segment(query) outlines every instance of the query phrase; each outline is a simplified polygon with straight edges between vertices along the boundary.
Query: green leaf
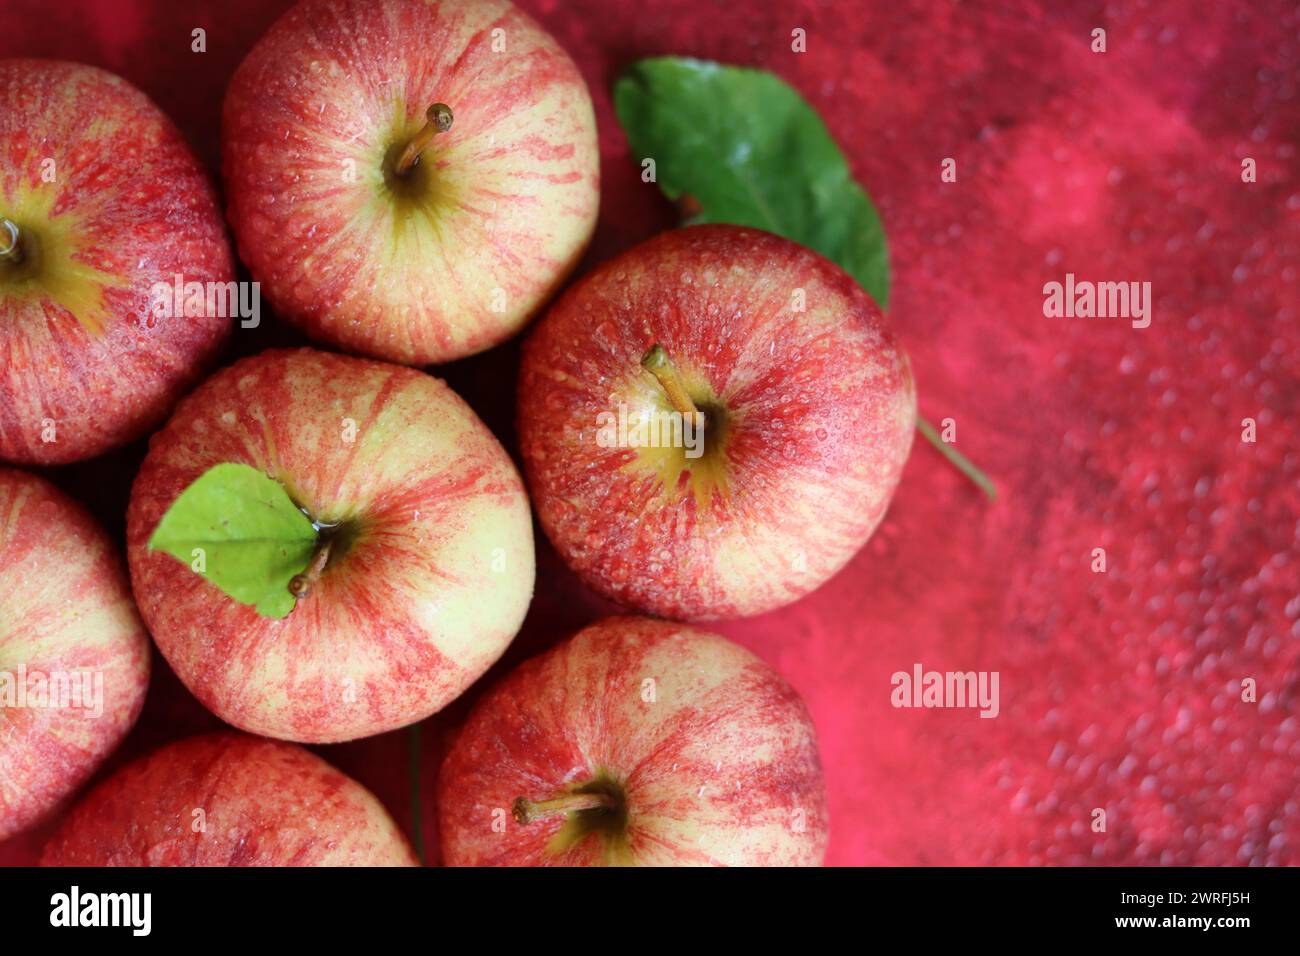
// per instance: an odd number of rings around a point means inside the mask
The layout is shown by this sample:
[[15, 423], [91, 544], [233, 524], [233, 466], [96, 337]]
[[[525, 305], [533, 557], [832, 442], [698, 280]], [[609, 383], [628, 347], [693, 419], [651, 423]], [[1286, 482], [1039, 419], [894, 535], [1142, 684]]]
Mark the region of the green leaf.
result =
[[669, 199], [691, 196], [703, 210], [691, 222], [721, 222], [755, 227], [784, 236], [813, 249], [845, 268], [883, 309], [887, 306], [889, 286], [888, 254], [883, 228], [871, 201], [852, 177], [847, 162], [818, 115], [795, 90], [770, 72], [683, 58], [651, 58], [634, 63], [614, 84], [614, 106], [637, 159], [654, 158], [657, 182]]
[[186, 488], [162, 517], [147, 547], [170, 554], [240, 603], [252, 605], [265, 617], [284, 618], [293, 608], [296, 601], [287, 588], [290, 580], [309, 566], [317, 541], [317, 531], [309, 518], [294, 504], [282, 485], [248, 465], [224, 462], [211, 468]]

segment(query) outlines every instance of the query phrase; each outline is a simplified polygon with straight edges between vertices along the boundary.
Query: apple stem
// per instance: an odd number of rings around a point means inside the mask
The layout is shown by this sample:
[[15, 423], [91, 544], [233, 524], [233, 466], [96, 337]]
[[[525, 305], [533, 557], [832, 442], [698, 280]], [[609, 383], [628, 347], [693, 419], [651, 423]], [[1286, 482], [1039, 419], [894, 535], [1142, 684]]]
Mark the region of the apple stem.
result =
[[430, 106], [426, 112], [426, 123], [407, 144], [395, 166], [396, 175], [404, 175], [417, 163], [420, 154], [438, 134], [449, 130], [453, 122], [453, 115], [449, 106], [439, 102]]
[[23, 251], [21, 243], [21, 235], [18, 225], [7, 218], [0, 218], [0, 262], [6, 262], [16, 264], [23, 260]]
[[318, 581], [328, 561], [332, 544], [332, 537], [327, 537], [318, 547], [309, 565], [306, 570], [294, 576], [289, 582], [288, 589], [295, 598], [300, 599], [308, 595], [313, 587]]
[[917, 421], [917, 428], [926, 439], [963, 474], [984, 492], [990, 500], [996, 500], [997, 494], [996, 487], [984, 472], [958, 451], [949, 443], [944, 441], [929, 422], [918, 416]]
[[698, 414], [697, 408], [682, 384], [677, 369], [663, 348], [657, 342], [642, 356], [641, 365], [655, 377], [664, 390], [673, 408], [684, 416], [694, 416]]
[[515, 800], [512, 807], [512, 815], [518, 823], [525, 825], [542, 818], [577, 811], [591, 809], [613, 809], [616, 805], [616, 800], [612, 795], [605, 793], [572, 793], [541, 801], [533, 801], [521, 796]]

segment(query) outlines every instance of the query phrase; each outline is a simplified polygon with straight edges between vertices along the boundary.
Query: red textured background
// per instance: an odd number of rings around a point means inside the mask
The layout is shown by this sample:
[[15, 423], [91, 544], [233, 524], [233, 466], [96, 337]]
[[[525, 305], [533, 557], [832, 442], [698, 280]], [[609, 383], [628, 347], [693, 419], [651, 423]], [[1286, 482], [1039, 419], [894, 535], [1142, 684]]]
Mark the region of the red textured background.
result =
[[[610, 106], [609, 87], [621, 65], [646, 55], [685, 54], [772, 68], [819, 109], [879, 208], [890, 240], [894, 274], [891, 312], [914, 364], [924, 416], [957, 420], [958, 446], [993, 474], [1002, 496], [992, 505], [922, 442], [915, 449], [888, 517], [868, 548], [820, 592], [785, 610], [717, 628], [774, 663], [809, 701], [819, 731], [830, 796], [832, 863], [1295, 863], [1300, 856], [1300, 385], [1300, 175], [1300, 25], [1293, 2], [851, 3], [672, 0], [524, 0], [578, 61], [595, 97], [602, 149], [603, 205], [590, 265], [672, 224], [672, 212], [631, 161]], [[97, 64], [127, 77], [156, 99], [215, 171], [220, 100], [233, 69], [287, 2], [6, 0], [0, 11], [0, 55], [58, 57]], [[918, 662], [937, 670], [999, 670], [1002, 715], [891, 709], [889, 676]], [[1041, 286], [1069, 271], [1083, 279], [1151, 281], [1155, 321], [1142, 331], [1121, 320], [1044, 319]], [[607, 612], [540, 544], [537, 599], [506, 667]], [[511, 409], [518, 343], [441, 370], [514, 451]], [[404, 732], [319, 751], [375, 790], [404, 825], [410, 820]], [[155, 745], [215, 725], [159, 660], [144, 718], [112, 765]], [[128, 486], [144, 450], [141, 444], [95, 461], [49, 472], [120, 535]], [[431, 782], [443, 732], [463, 715], [464, 699], [426, 725], [424, 821], [432, 855]], [[236, 333], [236, 354], [299, 339], [276, 322]], [[0, 862], [32, 862], [45, 830], [0, 843]], [[1241, 678], [1257, 679], [1259, 702], [1240, 702]], [[1108, 30], [1108, 53], [1089, 51], [1092, 28]], [[1092, 548], [1108, 550], [1108, 573], [1090, 572]], [[1258, 183], [1241, 183], [1241, 158], [1258, 161]], [[958, 182], [940, 183], [942, 158], [957, 159]], [[190, 30], [207, 29], [207, 53], [190, 52]], [[1258, 420], [1258, 443], [1241, 442], [1242, 418]], [[790, 31], [807, 30], [807, 53], [791, 53]], [[1094, 807], [1107, 809], [1107, 832], [1089, 830]]]

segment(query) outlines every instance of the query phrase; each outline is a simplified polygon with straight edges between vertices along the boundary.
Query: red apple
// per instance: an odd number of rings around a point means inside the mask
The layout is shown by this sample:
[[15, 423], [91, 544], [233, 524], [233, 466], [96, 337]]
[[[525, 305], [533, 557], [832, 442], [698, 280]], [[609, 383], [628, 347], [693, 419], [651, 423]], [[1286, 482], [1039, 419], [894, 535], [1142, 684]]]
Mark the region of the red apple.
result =
[[503, 0], [305, 0], [280, 19], [243, 62], [228, 89], [223, 118], [223, 168], [239, 253], [279, 311], [315, 338], [350, 351], [409, 364], [440, 363], [487, 349], [516, 333], [576, 265], [594, 229], [599, 197], [595, 118], [586, 86], [571, 59], [534, 21]]
[[148, 683], [150, 655], [148, 640], [131, 599], [120, 555], [114, 552], [106, 535], [83, 509], [44, 480], [16, 470], [0, 469], [0, 841], [35, 823], [80, 786], [125, 737], [141, 712]]
[[[333, 742], [368, 736], [421, 720], [460, 694], [498, 658], [518, 630], [531, 598], [535, 567], [530, 512], [521, 480], [505, 451], [464, 402], [440, 380], [404, 367], [303, 349], [266, 352], [220, 371], [184, 400], [167, 426], [155, 435], [133, 488], [128, 514], [128, 559], [140, 610], [165, 658], [197, 698], [224, 720], [250, 732], [304, 742]], [[160, 520], [182, 491], [214, 465], [230, 462], [251, 466], [278, 481], [321, 529], [320, 578], [284, 619], [272, 619], [228, 596], [179, 560], [147, 546]]]
[[[524, 463], [542, 526], [564, 559], [593, 589], [629, 607], [667, 617], [700, 620], [756, 614], [795, 601], [837, 572], [865, 544], [885, 512], [911, 445], [915, 418], [915, 392], [909, 364], [880, 310], [846, 273], [814, 252], [771, 234], [731, 226], [710, 225], [671, 231], [638, 246], [581, 279], [547, 314], [525, 346], [519, 394], [519, 425]], [[694, 448], [686, 432], [636, 431], [637, 424], [683, 420], [698, 410], [704, 425]]]
[[820, 865], [827, 843], [825, 794], [814, 729], [801, 698], [775, 671], [744, 649], [720, 636], [678, 624], [641, 618], [612, 618], [588, 627], [563, 644], [519, 667], [479, 701], [448, 753], [438, 781], [438, 810], [443, 859], [447, 865]]
[[157, 424], [216, 352], [230, 329], [230, 319], [219, 315], [159, 319], [151, 294], [156, 284], [233, 281], [233, 263], [211, 185], [177, 129], [145, 95], [120, 78], [93, 67], [50, 61], [0, 60], [0, 340], [0, 459], [33, 464], [65, 463], [87, 458], [136, 438]]
[[417, 862], [407, 841], [380, 802], [365, 788], [302, 747], [231, 732], [222, 732], [177, 742], [136, 761], [99, 784], [71, 812], [45, 846], [43, 866], [412, 866]]

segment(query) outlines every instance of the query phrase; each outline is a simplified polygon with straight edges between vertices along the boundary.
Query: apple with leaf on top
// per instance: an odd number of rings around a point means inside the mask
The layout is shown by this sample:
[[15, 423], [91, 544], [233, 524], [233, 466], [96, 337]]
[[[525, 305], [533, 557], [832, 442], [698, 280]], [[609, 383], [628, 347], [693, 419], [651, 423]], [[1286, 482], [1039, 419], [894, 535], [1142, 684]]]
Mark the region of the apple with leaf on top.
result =
[[154, 437], [133, 488], [128, 513], [128, 554], [134, 591], [149, 631], [178, 676], [206, 707], [237, 728], [272, 737], [303, 742], [336, 742], [380, 733], [424, 719], [460, 694], [497, 659], [518, 630], [532, 596], [534, 561], [530, 511], [520, 478], [502, 447], [462, 400], [438, 379], [405, 367], [302, 349], [264, 352], [219, 372], [183, 401], [167, 426]]

